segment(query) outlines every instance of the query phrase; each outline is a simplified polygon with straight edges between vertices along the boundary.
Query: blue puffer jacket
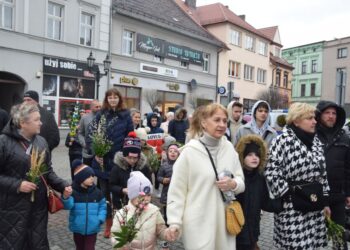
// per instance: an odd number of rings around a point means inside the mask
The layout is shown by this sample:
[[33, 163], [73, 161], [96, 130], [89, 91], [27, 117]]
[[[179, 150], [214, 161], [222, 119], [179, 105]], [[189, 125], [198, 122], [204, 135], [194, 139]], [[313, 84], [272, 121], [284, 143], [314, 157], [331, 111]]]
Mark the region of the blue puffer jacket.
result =
[[107, 214], [106, 201], [101, 191], [95, 186], [90, 187], [87, 189], [85, 189], [73, 182], [73, 194], [67, 199], [62, 199], [64, 205], [64, 209], [70, 210], [69, 221], [69, 227], [70, 231], [84, 235], [89, 235], [98, 233], [100, 230], [100, 225], [104, 223]]
[[[113, 161], [115, 153], [122, 150], [123, 145], [125, 137], [127, 136], [129, 132], [134, 131], [134, 129], [129, 110], [114, 111], [112, 110], [102, 110], [97, 113], [93, 121], [90, 123], [89, 128], [90, 134], [92, 134], [97, 130], [97, 126], [103, 114], [106, 118], [106, 135], [109, 140], [113, 141], [113, 145], [111, 150], [104, 157], [104, 171], [102, 171], [98, 163], [94, 160], [91, 167], [93, 168], [97, 177], [108, 180], [109, 178], [109, 174], [113, 166]], [[87, 141], [87, 146], [92, 153], [92, 140], [90, 137]]]

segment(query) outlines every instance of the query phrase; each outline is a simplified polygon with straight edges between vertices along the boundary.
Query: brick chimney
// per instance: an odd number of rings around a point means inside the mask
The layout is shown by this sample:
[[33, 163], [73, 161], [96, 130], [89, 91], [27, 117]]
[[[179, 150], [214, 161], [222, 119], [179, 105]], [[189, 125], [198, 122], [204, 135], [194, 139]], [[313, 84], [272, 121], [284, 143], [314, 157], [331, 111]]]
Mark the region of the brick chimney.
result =
[[196, 0], [185, 0], [185, 4], [189, 7], [195, 9], [196, 7]]
[[240, 15], [237, 17], [239, 17], [244, 21], [245, 21], [246, 15]]

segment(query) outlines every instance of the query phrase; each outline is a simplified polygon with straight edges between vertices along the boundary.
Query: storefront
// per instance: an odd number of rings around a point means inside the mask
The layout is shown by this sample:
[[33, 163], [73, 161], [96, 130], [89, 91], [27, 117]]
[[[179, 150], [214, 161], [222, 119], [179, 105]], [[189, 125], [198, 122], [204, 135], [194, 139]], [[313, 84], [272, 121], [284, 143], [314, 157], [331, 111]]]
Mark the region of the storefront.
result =
[[[140, 110], [144, 113], [151, 111], [151, 106], [155, 107], [156, 106], [161, 112], [165, 113], [173, 110], [177, 104], [183, 106], [185, 102], [185, 94], [188, 86], [184, 83], [179, 83], [160, 80], [147, 77], [140, 77], [129, 75], [116, 74], [118, 80], [113, 82], [113, 86], [117, 88], [121, 93], [124, 98], [124, 101], [128, 109], [129, 108], [136, 108]], [[162, 67], [157, 67], [158, 71], [162, 71]]]
[[88, 112], [90, 111], [90, 104], [95, 96], [95, 84], [94, 75], [89, 72], [85, 63], [53, 57], [43, 57], [43, 86], [42, 90], [43, 98], [43, 107], [53, 113], [57, 121], [60, 128], [67, 128], [68, 126], [70, 116], [76, 104], [78, 104], [79, 108]]

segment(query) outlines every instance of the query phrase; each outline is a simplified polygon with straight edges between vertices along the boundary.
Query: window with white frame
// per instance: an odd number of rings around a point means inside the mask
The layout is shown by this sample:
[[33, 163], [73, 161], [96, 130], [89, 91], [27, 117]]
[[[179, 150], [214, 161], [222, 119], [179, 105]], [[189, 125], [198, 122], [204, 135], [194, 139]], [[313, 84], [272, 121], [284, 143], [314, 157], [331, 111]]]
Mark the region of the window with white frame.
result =
[[13, 18], [14, 4], [14, 0], [0, 0], [0, 28], [13, 29]]
[[209, 71], [209, 65], [210, 59], [210, 55], [206, 53], [203, 53], [203, 72], [204, 72], [208, 73]]
[[317, 72], [317, 60], [313, 60], [310, 62], [312, 62], [311, 69], [312, 74], [313, 73]]
[[239, 32], [235, 30], [231, 30], [230, 41], [231, 44], [235, 45], [240, 46], [240, 36], [241, 36], [240, 32]]
[[48, 14], [47, 33], [47, 37], [53, 39], [58, 40], [62, 40], [63, 34], [63, 28], [64, 10], [64, 6], [56, 3], [50, 2], [48, 4]]
[[229, 61], [229, 64], [228, 75], [232, 77], [238, 77], [236, 78], [240, 77], [240, 63], [233, 61]]
[[302, 61], [301, 73], [304, 74], [306, 74], [307, 66], [307, 62], [306, 61]]
[[259, 41], [259, 45], [257, 46], [259, 46], [258, 51], [260, 55], [262, 55], [266, 56], [267, 54], [267, 44], [265, 42]]
[[254, 51], [254, 38], [250, 36], [246, 35], [246, 40], [245, 47], [247, 50]]
[[266, 83], [266, 76], [267, 72], [266, 74], [267, 71], [263, 69], [259, 68], [257, 70], [257, 82], [260, 83]]
[[94, 27], [94, 16], [90, 14], [86, 13], [82, 13], [81, 15], [80, 28], [80, 44], [83, 45], [88, 46], [92, 46], [93, 33]]
[[244, 78], [245, 80], [249, 80], [253, 81], [253, 77], [254, 67], [249, 65], [244, 65]]
[[337, 50], [338, 56], [337, 54], [337, 58], [346, 58], [347, 56], [347, 48], [340, 48]]
[[134, 36], [134, 32], [126, 30], [124, 30], [123, 33], [122, 49], [122, 53], [123, 55], [132, 56], [133, 54], [133, 48]]

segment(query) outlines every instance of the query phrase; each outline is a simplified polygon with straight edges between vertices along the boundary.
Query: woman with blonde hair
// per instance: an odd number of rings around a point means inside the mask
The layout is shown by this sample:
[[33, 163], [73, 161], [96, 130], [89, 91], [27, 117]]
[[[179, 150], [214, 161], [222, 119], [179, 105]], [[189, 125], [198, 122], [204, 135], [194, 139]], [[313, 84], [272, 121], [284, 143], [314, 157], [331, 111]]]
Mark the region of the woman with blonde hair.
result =
[[[72, 189], [67, 182], [57, 176], [52, 168], [51, 159], [51, 154], [47, 143], [45, 139], [39, 135], [41, 127], [39, 108], [36, 104], [30, 104], [24, 103], [14, 106], [11, 111], [11, 118], [3, 130], [0, 136], [0, 214], [1, 221], [0, 234], [0, 249], [49, 249], [49, 244], [47, 236], [48, 208], [47, 189], [44, 183], [43, 179], [54, 189], [63, 193], [66, 197], [72, 194]], [[28, 174], [31, 168], [31, 155], [36, 151], [43, 154], [42, 159], [46, 169], [44, 174], [35, 181], [29, 178]]]
[[186, 135], [186, 138], [185, 143], [187, 143], [192, 139], [198, 139], [203, 133], [202, 129], [201, 124], [202, 113], [206, 106], [199, 106], [194, 112], [192, 115], [192, 120], [191, 118], [190, 126]]
[[[266, 179], [271, 192], [277, 198], [282, 198], [283, 202], [283, 211], [279, 213], [274, 213], [274, 244], [277, 249], [319, 249], [327, 245], [326, 230], [324, 212], [329, 215], [330, 211], [327, 205], [329, 186], [328, 186], [323, 148], [322, 144], [315, 133], [316, 126], [315, 113], [315, 108], [309, 104], [303, 103], [293, 103], [290, 108], [286, 119], [287, 125], [283, 130], [282, 134], [275, 139], [271, 145], [269, 157], [265, 172]], [[291, 197], [296, 197], [294, 192], [296, 185], [302, 187], [317, 182], [325, 199], [316, 196], [316, 200], [325, 200], [318, 206], [312, 205], [310, 209], [306, 209], [306, 206], [298, 207], [298, 203]], [[313, 204], [317, 204], [312, 200]]]
[[[228, 115], [226, 110], [221, 104], [211, 104], [204, 107], [199, 116], [197, 125], [192, 127], [192, 133], [199, 137], [190, 140], [182, 149], [181, 153], [174, 165], [172, 180], [169, 188], [167, 204], [167, 210], [168, 224], [170, 225], [169, 238], [174, 240], [181, 232], [185, 249], [205, 249], [209, 250], [218, 249], [235, 249], [235, 236], [230, 235], [226, 230], [225, 217], [225, 203], [220, 191], [237, 194], [243, 192], [245, 187], [243, 174], [238, 155], [233, 146], [224, 136], [226, 131]], [[223, 176], [217, 181], [214, 169], [216, 169], [219, 177]], [[209, 159], [213, 158], [213, 163]]]

